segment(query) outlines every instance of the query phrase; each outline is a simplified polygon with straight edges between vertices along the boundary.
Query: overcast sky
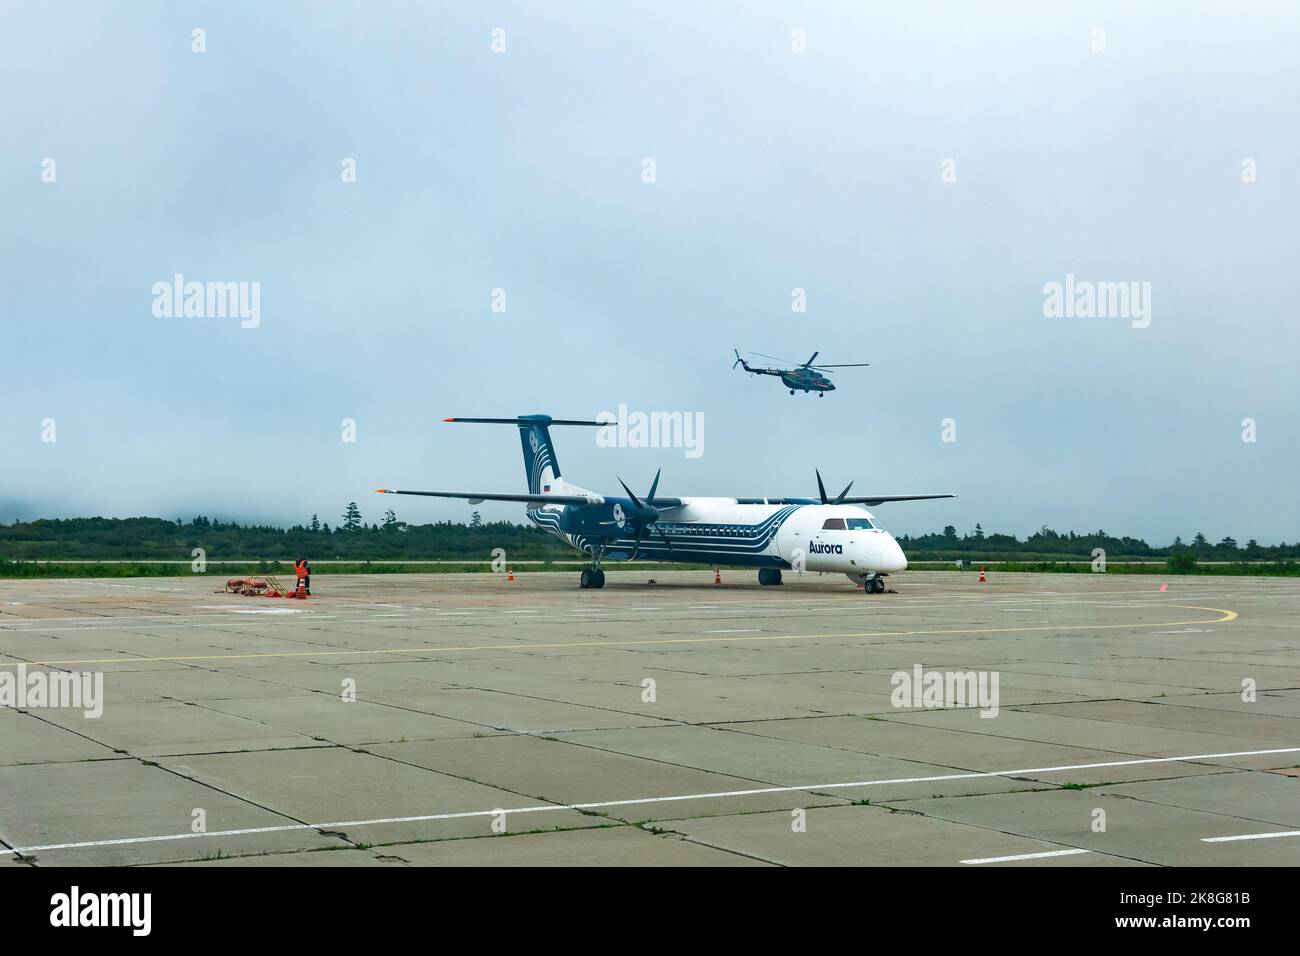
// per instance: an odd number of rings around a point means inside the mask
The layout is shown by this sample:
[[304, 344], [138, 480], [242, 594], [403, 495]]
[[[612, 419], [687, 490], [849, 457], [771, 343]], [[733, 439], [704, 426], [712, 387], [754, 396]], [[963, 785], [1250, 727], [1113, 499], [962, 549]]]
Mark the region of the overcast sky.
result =
[[[876, 511], [892, 531], [1099, 529], [1162, 543], [1197, 532], [1267, 543], [1300, 538], [1296, 281], [1300, 203], [1300, 14], [1295, 3], [655, 3], [281, 3], [45, 2], [0, 4], [0, 520], [97, 514], [306, 522], [315, 511], [332, 524], [353, 498], [372, 522], [390, 505], [408, 522], [468, 517], [467, 504], [374, 496], [374, 487], [525, 491], [518, 437], [509, 429], [439, 424], [445, 415], [590, 417], [619, 408], [703, 414], [703, 450], [597, 447], [592, 430], [555, 430], [564, 476], [596, 491], [646, 488], [659, 466], [666, 495], [815, 495], [814, 469], [862, 494], [958, 492], [957, 501], [883, 505]], [[179, 273], [194, 281], [260, 282], [260, 325], [242, 329], [238, 318], [155, 317], [153, 285]], [[1045, 284], [1081, 281], [1150, 283], [1149, 320], [1045, 316]], [[835, 373], [838, 390], [823, 399], [730, 369], [733, 349], [872, 366]], [[485, 505], [484, 519], [522, 519], [519, 505]], [[806, 289], [806, 312], [792, 310], [793, 289]], [[343, 441], [343, 419], [356, 421], [356, 442]], [[493, 312], [493, 289], [505, 289], [505, 312]]]

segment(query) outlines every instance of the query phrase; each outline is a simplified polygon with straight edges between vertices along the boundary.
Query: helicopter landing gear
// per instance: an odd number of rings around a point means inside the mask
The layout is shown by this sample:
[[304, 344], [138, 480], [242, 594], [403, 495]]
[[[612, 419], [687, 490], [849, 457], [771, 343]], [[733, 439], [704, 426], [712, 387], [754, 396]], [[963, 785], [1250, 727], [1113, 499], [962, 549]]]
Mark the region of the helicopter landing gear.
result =
[[884, 593], [885, 589], [885, 583], [883, 577], [878, 573], [872, 575], [865, 580], [864, 585], [864, 593], [869, 594], [875, 594]]
[[780, 569], [765, 568], [761, 568], [758, 573], [758, 577], [760, 585], [778, 585], [782, 584], [782, 573]]
[[820, 398], [824, 398], [825, 392], [818, 392], [818, 397]]
[[793, 395], [795, 394], [795, 390], [794, 389], [790, 389], [789, 392], [789, 394]]

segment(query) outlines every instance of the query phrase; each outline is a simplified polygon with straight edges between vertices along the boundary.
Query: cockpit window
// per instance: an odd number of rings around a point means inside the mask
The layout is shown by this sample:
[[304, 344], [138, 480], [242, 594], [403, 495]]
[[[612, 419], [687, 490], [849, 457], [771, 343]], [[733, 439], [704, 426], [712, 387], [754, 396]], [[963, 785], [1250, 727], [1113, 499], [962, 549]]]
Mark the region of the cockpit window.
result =
[[871, 530], [877, 527], [869, 518], [863, 517], [855, 517], [847, 519], [847, 526], [848, 530]]
[[845, 530], [845, 519], [841, 518], [829, 518], [824, 521], [823, 530]]

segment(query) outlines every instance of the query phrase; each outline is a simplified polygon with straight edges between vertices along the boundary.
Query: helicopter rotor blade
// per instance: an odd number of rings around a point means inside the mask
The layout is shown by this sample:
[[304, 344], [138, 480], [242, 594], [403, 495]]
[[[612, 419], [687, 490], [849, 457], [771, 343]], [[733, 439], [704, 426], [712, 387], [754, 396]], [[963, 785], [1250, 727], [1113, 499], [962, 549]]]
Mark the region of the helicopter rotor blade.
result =
[[790, 360], [769, 355], [763, 353], [751, 352], [750, 354], [780, 362], [782, 362], [793, 366], [797, 364]]

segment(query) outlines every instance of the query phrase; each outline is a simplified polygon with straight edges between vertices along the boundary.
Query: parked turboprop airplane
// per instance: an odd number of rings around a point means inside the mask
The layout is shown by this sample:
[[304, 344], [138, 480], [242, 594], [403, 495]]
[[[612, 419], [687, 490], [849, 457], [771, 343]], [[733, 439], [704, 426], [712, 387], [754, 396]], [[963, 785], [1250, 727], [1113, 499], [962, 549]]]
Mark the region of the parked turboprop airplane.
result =
[[600, 561], [643, 559], [759, 568], [759, 584], [781, 584], [783, 570], [795, 568], [812, 572], [841, 572], [873, 594], [885, 591], [883, 576], [906, 569], [906, 558], [897, 542], [863, 506], [887, 502], [956, 497], [952, 494], [847, 496], [853, 482], [832, 500], [827, 495], [818, 472], [819, 498], [765, 497], [657, 497], [658, 471], [645, 497], [639, 497], [619, 479], [627, 497], [600, 495], [563, 480], [549, 432], [549, 425], [611, 426], [610, 422], [559, 420], [541, 414], [509, 418], [446, 418], [447, 422], [506, 424], [516, 426], [521, 436], [528, 494], [420, 491], [378, 489], [380, 493], [467, 499], [471, 505], [491, 500], [524, 502], [528, 519], [591, 557], [592, 565], [581, 573], [581, 588], [603, 588], [605, 578]]

